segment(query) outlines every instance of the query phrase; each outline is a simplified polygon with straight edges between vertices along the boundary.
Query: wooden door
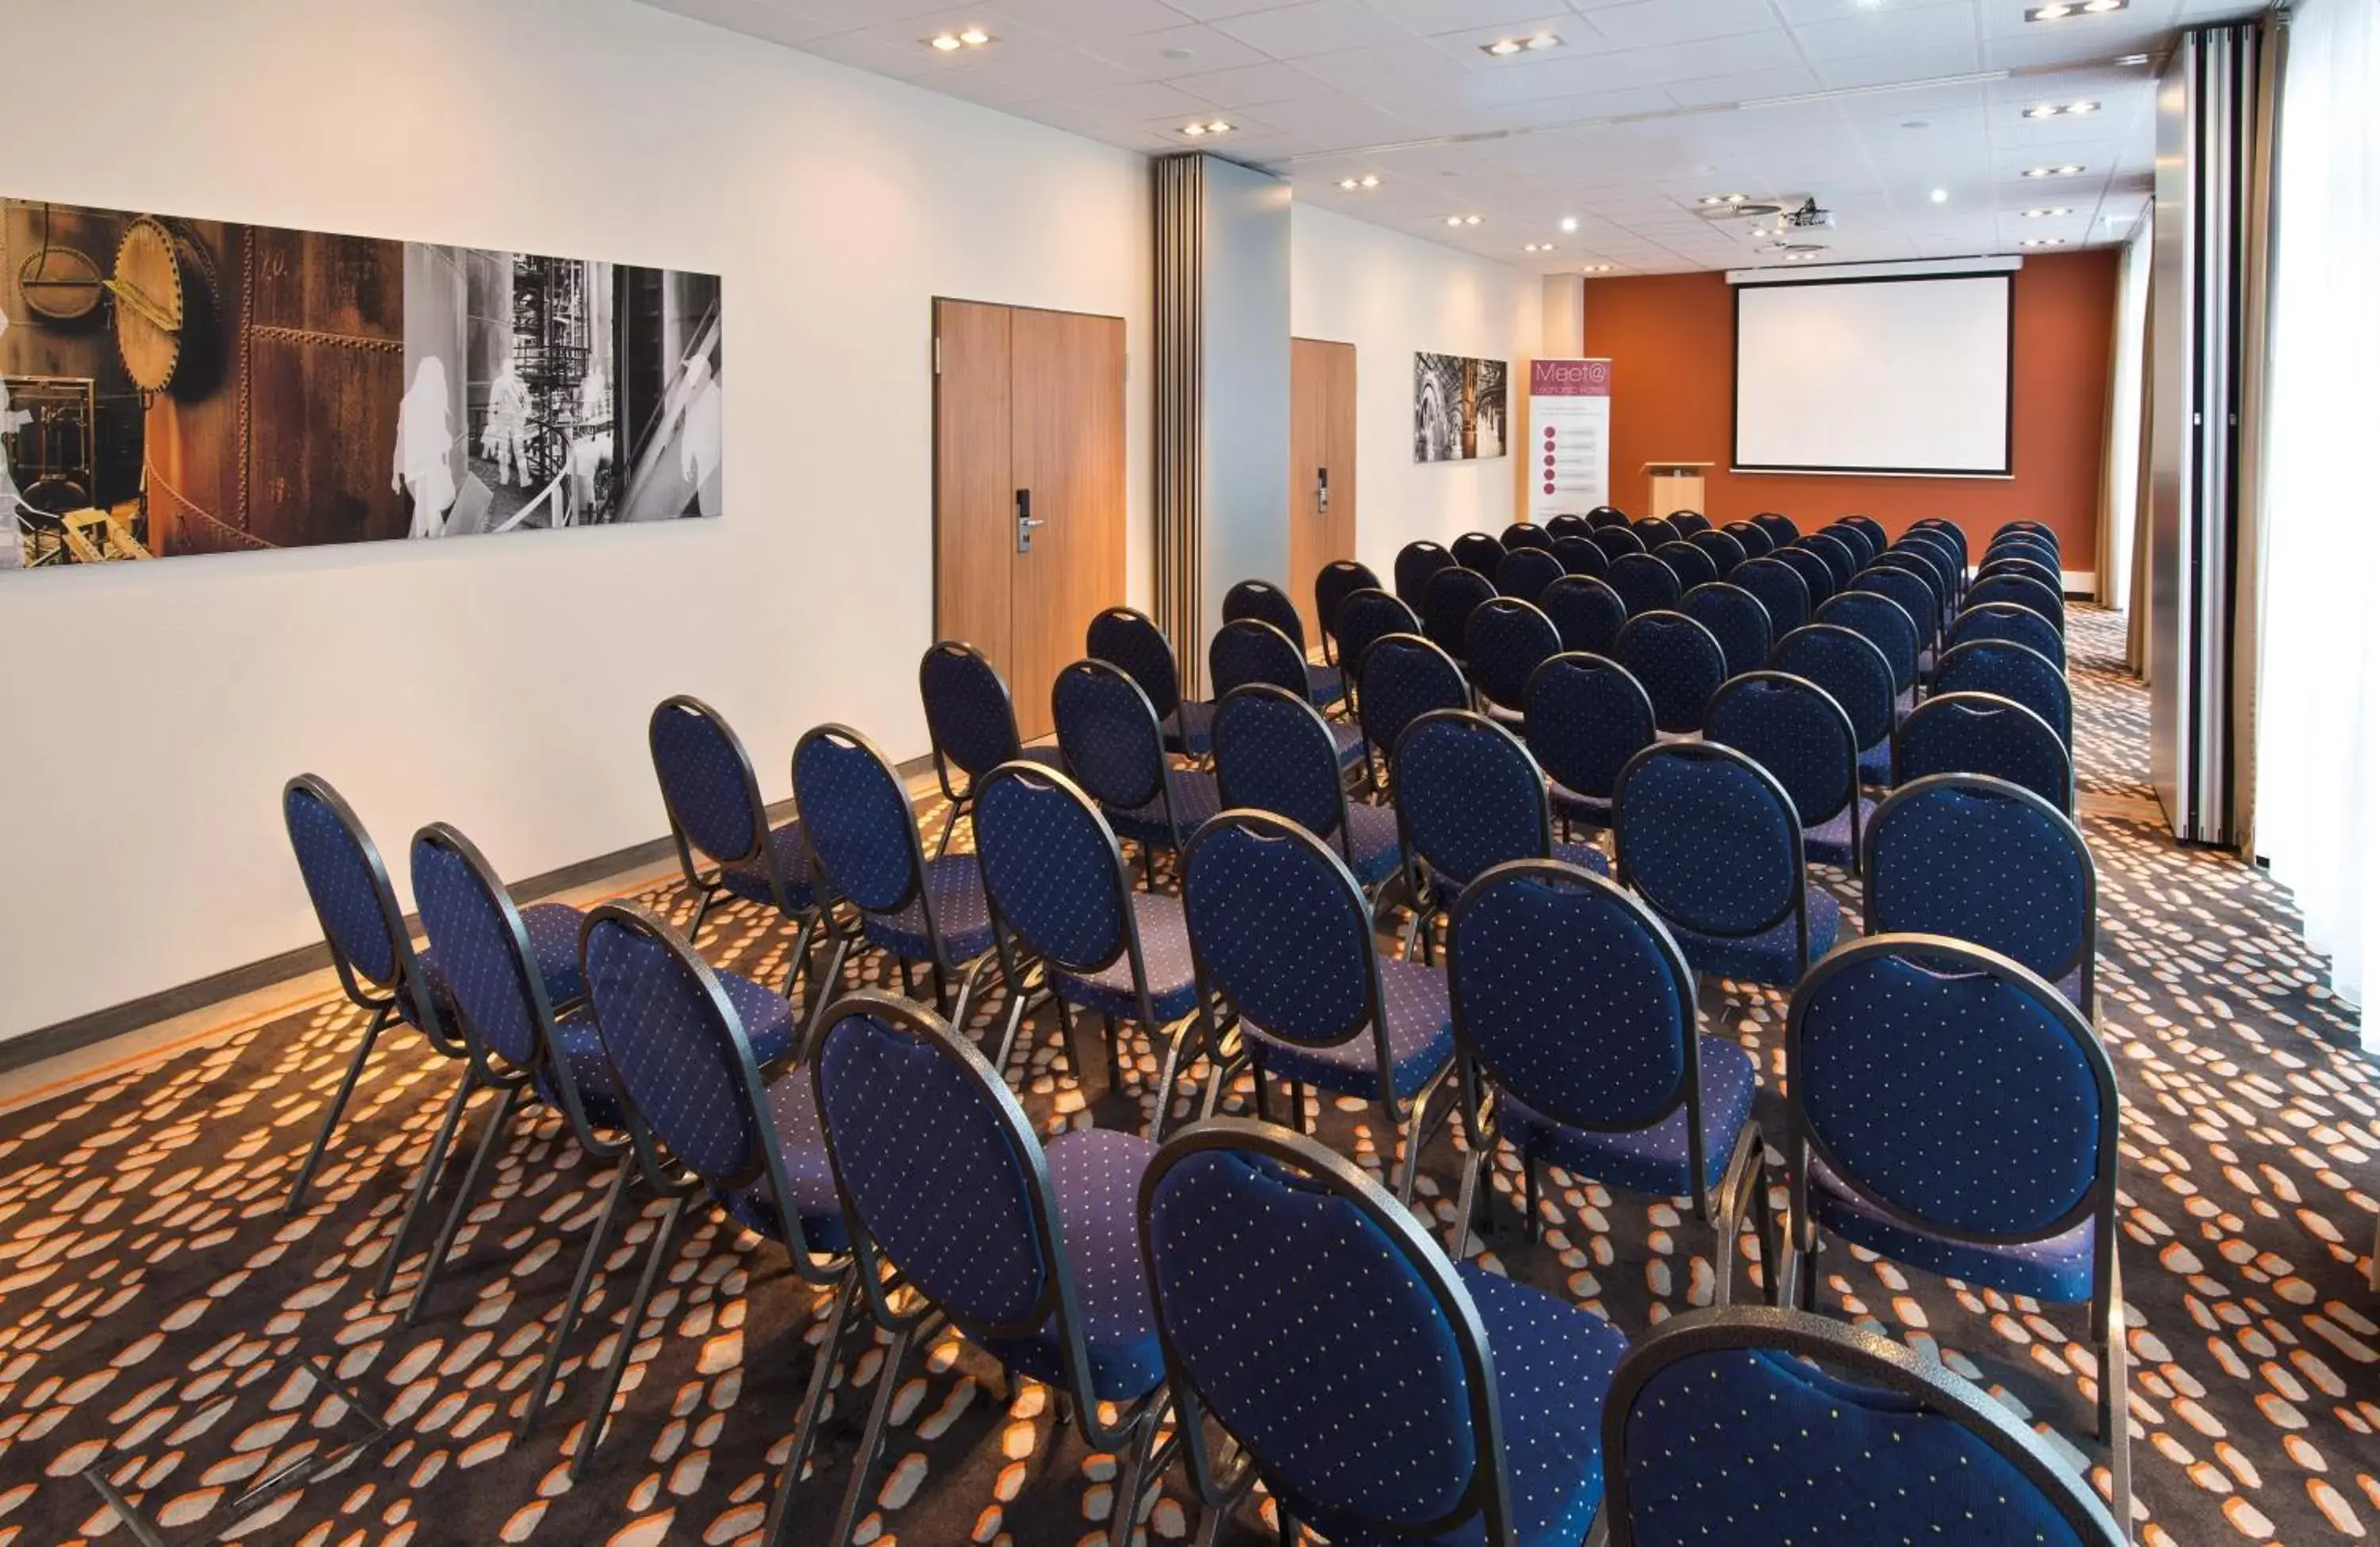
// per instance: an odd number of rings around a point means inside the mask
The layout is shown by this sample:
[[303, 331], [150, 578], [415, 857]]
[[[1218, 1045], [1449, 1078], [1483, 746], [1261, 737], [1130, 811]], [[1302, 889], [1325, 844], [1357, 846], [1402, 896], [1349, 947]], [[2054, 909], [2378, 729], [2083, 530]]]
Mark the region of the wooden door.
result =
[[1124, 596], [1124, 349], [1122, 320], [944, 299], [937, 303], [937, 635], [975, 644], [1010, 683], [1021, 736], [1029, 740], [1050, 729], [1049, 693], [1059, 669], [1081, 657], [1087, 623]]
[[1321, 621], [1314, 615], [1314, 578], [1327, 563], [1354, 556], [1356, 511], [1355, 350], [1354, 345], [1300, 338], [1293, 339], [1289, 590], [1305, 621], [1308, 645], [1319, 645]]

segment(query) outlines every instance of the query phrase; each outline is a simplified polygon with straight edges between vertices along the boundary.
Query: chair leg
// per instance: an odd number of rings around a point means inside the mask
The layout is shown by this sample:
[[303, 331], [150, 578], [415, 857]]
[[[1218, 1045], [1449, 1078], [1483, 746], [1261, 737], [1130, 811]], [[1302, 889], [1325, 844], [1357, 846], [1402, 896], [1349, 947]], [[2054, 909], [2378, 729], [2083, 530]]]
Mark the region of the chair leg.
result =
[[436, 1183], [464, 1109], [478, 1087], [476, 1067], [466, 1059], [463, 1074], [426, 1156], [410, 1199], [389, 1245], [383, 1270], [371, 1296], [376, 1301], [386, 1298], [404, 1256], [405, 1245], [415, 1221]]
[[284, 1212], [290, 1215], [296, 1213], [327, 1149], [328, 1142], [344, 1112], [379, 1036], [395, 1013], [394, 1002], [373, 1012], [360, 1038], [355, 1053], [297, 1177]]
[[1152, 1142], [1161, 1142], [1175, 1095], [1175, 1086], [1181, 1075], [1183, 1048], [1194, 1032], [1195, 1020], [1182, 1024], [1169, 1040], [1166, 1052], [1160, 1063], [1156, 1090], [1157, 1102], [1150, 1121], [1148, 1136]]
[[560, 1317], [552, 1334], [529, 1401], [515, 1440], [516, 1446], [525, 1442], [542, 1418], [567, 1337], [580, 1313], [593, 1273], [632, 1175], [631, 1162], [625, 1155], [618, 1163], [601, 1212], [584, 1249]]
[[600, 1393], [587, 1420], [570, 1464], [569, 1475], [574, 1482], [580, 1479], [606, 1425], [656, 1281], [667, 1259], [670, 1244], [685, 1204], [684, 1197], [671, 1199], [651, 1248]]
[[1138, 1422], [1116, 1479], [1109, 1547], [1129, 1547], [1140, 1500], [1150, 1480], [1146, 1475], [1159, 1426], [1160, 1409], [1154, 1406]]
[[1472, 1150], [1464, 1163], [1449, 1253], [1458, 1262], [1467, 1259], [1480, 1178], [1485, 1165], [1489, 1159], [1488, 1148], [1474, 1139]]
[[819, 1348], [805, 1399], [797, 1416], [794, 1442], [771, 1509], [763, 1540], [764, 1547], [779, 1547], [791, 1515], [790, 1501], [798, 1487], [818, 1431], [819, 1418], [855, 1305], [856, 1279], [848, 1272], [839, 1282], [834, 1294], [828, 1335]]
[[[814, 917], [802, 921], [790, 953], [786, 973], [781, 992], [793, 1006], [797, 1025], [807, 1021], [807, 1005], [794, 1001], [794, 989], [810, 964], [810, 954], [818, 922]], [[817, 992], [816, 974], [811, 973], [810, 996], [815, 999]]]
[[[1758, 1128], [1747, 1123], [1720, 1181], [1718, 1196], [1709, 1212], [1716, 1217], [1709, 1220], [1715, 1234], [1714, 1268], [1715, 1274], [1714, 1305], [1724, 1309], [1731, 1300], [1735, 1249], [1745, 1202], [1746, 1177], [1765, 1194], [1765, 1174], [1758, 1163], [1762, 1141]], [[1767, 1253], [1764, 1236], [1764, 1261]]]
[[1027, 997], [1012, 987], [992, 1065], [1004, 1077], [1024, 1023]]
[[896, 1334], [877, 1375], [878, 1387], [859, 1445], [851, 1462], [851, 1473], [835, 1527], [827, 1540], [834, 1543], [849, 1543], [865, 1501], [889, 1417], [889, 1411], [914, 1334], [914, 1327], [905, 1326]]
[[482, 1176], [489, 1157], [508, 1127], [518, 1098], [519, 1087], [510, 1085], [500, 1090], [496, 1106], [483, 1125], [481, 1135], [456, 1195], [436, 1237], [429, 1258], [404, 1313], [403, 1323], [407, 1326], [415, 1324], [452, 1249], [453, 1244]]
[[2100, 1341], [2101, 1362], [2098, 1420], [2100, 1438], [2108, 1450], [2111, 1487], [2111, 1510], [2127, 1542], [2132, 1538], [2129, 1401], [2129, 1350], [2125, 1339], [2119, 1253], [2110, 1253], [2107, 1281], [2093, 1302], [2094, 1333]]
[[1103, 1013], [1099, 1017], [1099, 1029], [1105, 1051], [1109, 1091], [1112, 1094], [1121, 1093], [1123, 1082], [1114, 1017]]

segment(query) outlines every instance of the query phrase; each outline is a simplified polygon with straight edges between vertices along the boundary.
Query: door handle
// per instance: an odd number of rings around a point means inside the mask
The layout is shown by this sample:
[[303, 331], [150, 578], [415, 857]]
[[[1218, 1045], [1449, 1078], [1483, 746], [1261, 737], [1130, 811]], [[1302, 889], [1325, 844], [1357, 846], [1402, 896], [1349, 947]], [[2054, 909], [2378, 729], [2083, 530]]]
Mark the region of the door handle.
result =
[[1032, 530], [1047, 524], [1045, 519], [1034, 518], [1031, 514], [1031, 490], [1020, 489], [1014, 493], [1016, 529], [1016, 550], [1020, 554], [1032, 552]]
[[1316, 470], [1318, 514], [1328, 515], [1330, 508], [1329, 469], [1323, 466]]

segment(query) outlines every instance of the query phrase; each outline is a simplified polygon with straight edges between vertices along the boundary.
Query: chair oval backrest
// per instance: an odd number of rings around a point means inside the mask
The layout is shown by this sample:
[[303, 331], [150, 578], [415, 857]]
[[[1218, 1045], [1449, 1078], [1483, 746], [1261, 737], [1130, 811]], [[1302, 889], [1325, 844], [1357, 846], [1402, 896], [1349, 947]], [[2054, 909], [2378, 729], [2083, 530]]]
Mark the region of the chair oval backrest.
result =
[[1734, 533], [1721, 530], [1707, 530], [1692, 534], [1687, 541], [1703, 553], [1712, 563], [1718, 578], [1724, 579], [1748, 556], [1744, 545]]
[[1352, 874], [1319, 839], [1301, 827], [1263, 812], [1231, 810], [1210, 820], [1193, 836], [1183, 860], [1183, 901], [1201, 989], [1218, 992], [1242, 1015], [1280, 1040], [1308, 1046], [1333, 1046], [1364, 1033], [1374, 1017], [1377, 969], [1368, 908]]
[[1524, 600], [1499, 595], [1474, 608], [1466, 624], [1464, 658], [1469, 677], [1484, 697], [1496, 705], [1517, 712], [1524, 707], [1529, 677], [1545, 660], [1561, 652], [1564, 644], [1554, 624], [1536, 606]]
[[1896, 694], [1890, 664], [1873, 643], [1845, 627], [1814, 623], [1783, 635], [1771, 653], [1769, 667], [1809, 680], [1828, 693], [1848, 715], [1864, 751], [1883, 742], [1893, 730]]
[[2038, 581], [2021, 575], [2000, 575], [1977, 580], [1968, 589], [1964, 604], [1972, 606], [1996, 602], [2011, 602], [2034, 611], [2063, 634], [2065, 630], [2065, 615], [2062, 598]]
[[1303, 693], [1266, 682], [1233, 688], [1219, 700], [1213, 723], [1215, 769], [1223, 807], [1268, 810], [1327, 839], [1336, 834], [1342, 823], [1344, 801], [1336, 744], [1326, 723]]
[[1801, 534], [1797, 525], [1789, 518], [1775, 512], [1761, 512], [1750, 518], [1771, 537], [1772, 543], [1780, 548], [1797, 542]]
[[1942, 549], [1924, 542], [1905, 540], [1879, 555], [1876, 566], [1904, 568], [1918, 576], [1931, 593], [1935, 617], [1938, 621], [1946, 615], [1947, 603], [1953, 591], [1956, 574], [1954, 563]]
[[1734, 937], [1757, 935], [1789, 917], [1801, 899], [1803, 883], [1802, 830], [1792, 800], [1775, 777], [1743, 754], [1711, 743], [1682, 743], [1650, 747], [1630, 761], [1617, 784], [1614, 828], [1615, 850], [1623, 882], [1645, 897], [1662, 917], [1704, 934]]
[[1676, 573], [1665, 561], [1651, 554], [1622, 555], [1612, 563], [1606, 580], [1627, 605], [1631, 617], [1650, 611], [1674, 609], [1683, 591]]
[[1804, 679], [1782, 672], [1761, 671], [1730, 678], [1709, 701], [1703, 727], [1705, 740], [1741, 750], [1775, 776], [1787, 792], [1804, 829], [1824, 825], [1847, 808], [1857, 790], [1859, 745], [1848, 716], [1823, 689]]
[[1424, 540], [1407, 543], [1398, 554], [1393, 568], [1395, 594], [1409, 606], [1418, 608], [1424, 589], [1429, 578], [1439, 570], [1456, 565], [1452, 556], [1442, 545]]
[[1954, 531], [1915, 524], [1904, 533], [1896, 547], [1900, 550], [1923, 554], [1937, 563], [1954, 594], [1965, 566], [1965, 549]]
[[1208, 641], [1209, 689], [1220, 697], [1237, 688], [1257, 683], [1268, 683], [1303, 693], [1306, 683], [1306, 663], [1298, 646], [1272, 624], [1254, 617], [1244, 617], [1225, 623]]
[[1933, 588], [1926, 579], [1912, 570], [1879, 560], [1854, 577], [1852, 594], [1864, 591], [1885, 595], [1900, 606], [1915, 627], [1921, 650], [1934, 640], [1939, 630], [1940, 613]]
[[1676, 576], [1682, 591], [1689, 591], [1696, 586], [1716, 581], [1719, 577], [1717, 564], [1704, 550], [1691, 542], [1681, 540], [1663, 543], [1654, 550], [1654, 555], [1668, 565]]
[[1315, 615], [1322, 634], [1336, 647], [1339, 640], [1337, 619], [1346, 598], [1359, 591], [1379, 589], [1379, 578], [1368, 567], [1354, 560], [1344, 559], [1330, 561], [1317, 572], [1314, 582]]
[[1631, 618], [1615, 643], [1613, 655], [1645, 688], [1654, 706], [1657, 724], [1662, 731], [1677, 734], [1698, 729], [1707, 700], [1728, 676], [1725, 652], [1707, 628], [1683, 613], [1663, 610], [1641, 614]]
[[1450, 547], [1456, 563], [1490, 579], [1506, 553], [1503, 544], [1491, 535], [1482, 532], [1466, 532], [1457, 537]]
[[1925, 700], [1901, 723], [1893, 739], [1894, 783], [1906, 783], [1936, 774], [1961, 773], [1989, 774], [2027, 789], [2063, 811], [2073, 810], [2072, 768], [2069, 750], [2052, 725], [2024, 706], [1992, 693], [1941, 693]]
[[1826, 564], [1838, 589], [1847, 584], [1863, 562], [1862, 554], [1854, 549], [1850, 542], [1831, 531], [1821, 530], [1803, 537], [1797, 546], [1815, 554]]
[[1977, 640], [2005, 640], [2034, 649], [2063, 670], [2068, 663], [2064, 639], [2053, 626], [2032, 610], [2011, 602], [1996, 602], [1969, 607], [1960, 612], [1946, 639], [1951, 648]]
[[1711, 523], [1707, 518], [1700, 512], [1690, 510], [1677, 510], [1670, 513], [1666, 518], [1680, 532], [1681, 536], [1689, 539], [1699, 533], [1712, 530]]
[[1919, 663], [1920, 638], [1916, 623], [1899, 603], [1880, 591], [1852, 588], [1839, 592], [1815, 609], [1814, 622], [1844, 627], [1866, 639], [1883, 653], [1892, 669], [1896, 692], [1908, 693], [1915, 685]]
[[553, 1013], [523, 923], [507, 893], [478, 850], [457, 830], [435, 823], [416, 834], [411, 855], [413, 891], [422, 926], [436, 954], [440, 974], [461, 1013], [462, 1031], [495, 1052], [516, 1070], [531, 1070], [542, 1061], [544, 1030]]
[[1497, 593], [1488, 576], [1466, 566], [1446, 569], [1433, 576], [1425, 589], [1420, 613], [1426, 637], [1451, 655], [1459, 659], [1464, 648], [1464, 631], [1472, 610]]
[[692, 1172], [717, 1187], [739, 1185], [761, 1172], [768, 1138], [759, 1102], [757, 1062], [746, 1029], [714, 973], [671, 925], [639, 907], [615, 901], [590, 910], [582, 926], [580, 950], [601, 1045], [638, 1121]]
[[804, 817], [803, 834], [832, 891], [868, 914], [897, 913], [917, 896], [923, 874], [923, 858], [914, 811], [899, 774], [877, 748], [850, 727], [831, 725], [812, 728], [797, 743], [792, 766], [796, 803]]
[[1278, 586], [1262, 579], [1245, 579], [1230, 588], [1221, 603], [1220, 617], [1226, 623], [1241, 619], [1257, 619], [1271, 625], [1290, 640], [1302, 657], [1305, 647], [1304, 626], [1293, 599]]
[[1558, 542], [1566, 537], [1583, 537], [1592, 530], [1592, 525], [1585, 516], [1566, 512], [1550, 516], [1544, 524], [1548, 535]]
[[1025, 1335], [1041, 1332], [1057, 1295], [1050, 1253], [1045, 1249], [1048, 1184], [1039, 1145], [1005, 1085], [982, 1058], [924, 1008], [869, 994], [850, 996], [827, 1008], [812, 1068], [820, 1123], [844, 1205], [875, 1246], [926, 1298], [971, 1330]]
[[1608, 653], [1628, 618], [1626, 605], [1621, 597], [1603, 580], [1588, 575], [1569, 576], [1548, 588], [1538, 605], [1555, 626], [1564, 650]]
[[2085, 965], [2095, 930], [2095, 866], [2081, 832], [2065, 813], [2020, 786], [1989, 776], [1954, 774], [1930, 776], [1902, 786], [1876, 808], [1864, 836], [1864, 922], [1867, 932], [1942, 934], [1999, 951], [2054, 984]]
[[2043, 550], [2023, 543], [1997, 547], [1986, 554], [1976, 572], [1979, 579], [2005, 572], [2028, 575], [2054, 590], [2061, 589], [2062, 580], [2055, 561]]
[[1629, 525], [1615, 525], [1598, 526], [1591, 534], [1589, 539], [1604, 554], [1608, 562], [1627, 554], [1646, 553], [1647, 544]]
[[1249, 1456], [1269, 1489], [1305, 1521], [1323, 1520], [1337, 1537], [1372, 1526], [1399, 1540], [1480, 1512], [1485, 1492], [1496, 1516], [1488, 1541], [1508, 1542], [1500, 1475], [1483, 1471], [1501, 1453], [1484, 1330], [1473, 1302], [1439, 1249], [1379, 1186], [1311, 1139], [1271, 1126], [1222, 1120], [1200, 1124], [1174, 1138], [1151, 1163], [1141, 1188], [1142, 1244], [1167, 1365]]
[[1587, 518], [1591, 530], [1598, 530], [1608, 527], [1628, 527], [1631, 518], [1616, 507], [1605, 505], [1595, 507], [1590, 511]]
[[693, 848], [715, 861], [732, 864], [761, 854], [768, 831], [753, 770], [739, 740], [716, 711], [692, 697], [677, 696], [656, 707], [648, 726], [650, 753], [671, 822]]
[[928, 650], [919, 667], [920, 694], [933, 750], [974, 781], [1019, 754], [1020, 741], [1008, 688], [990, 663], [974, 646], [944, 640]]
[[1610, 1130], [1640, 1127], [1664, 1116], [1684, 1101], [1696, 1027], [1694, 977], [1672, 938], [1642, 903], [1610, 883], [1576, 867], [1549, 860], [1502, 864], [1480, 876], [1457, 902], [1449, 925], [1449, 982], [1458, 1044], [1482, 1065], [1492, 1080], [1536, 1112], [1573, 1127]]
[[1864, 530], [1847, 518], [1831, 524], [1824, 530], [1851, 548], [1857, 567], [1864, 567], [1873, 561], [1881, 549]]
[[1776, 545], [1774, 539], [1763, 529], [1754, 522], [1746, 520], [1727, 523], [1722, 530], [1736, 539], [1748, 558], [1763, 557], [1773, 552]]
[[283, 795], [285, 822], [305, 886], [327, 943], [358, 978], [382, 990], [395, 987], [401, 970], [397, 941], [403, 938], [401, 918], [386, 870], [367, 831], [336, 790], [316, 775], [301, 774], [287, 781]]
[[1834, 594], [1839, 586], [1831, 566], [1817, 554], [1803, 547], [1790, 544], [1779, 546], [1770, 557], [1791, 567], [1803, 581], [1812, 609]]
[[1749, 558], [1730, 574], [1729, 582], [1756, 596], [1768, 615], [1772, 631], [1778, 639], [1808, 623], [1811, 607], [1809, 586], [1793, 566], [1774, 556]]
[[1766, 607], [1753, 593], [1729, 582], [1716, 580], [1695, 587], [1682, 599], [1679, 610], [1704, 626], [1720, 645], [1727, 675], [1735, 676], [1762, 667], [1773, 644], [1771, 621]]
[[1093, 974], [1111, 965], [1124, 950], [1131, 886], [1117, 840], [1092, 801], [1067, 777], [1040, 765], [1018, 761], [983, 776], [973, 816], [975, 847], [988, 898], [1002, 922], [1036, 954], [1077, 975]]
[[1840, 1183], [1924, 1225], [1970, 1236], [2033, 1240], [2070, 1228], [2086, 1215], [2110, 1157], [2117, 1107], [2112, 1071], [2093, 1030], [2050, 985], [1998, 953], [1939, 936], [1887, 934], [1846, 945], [1813, 968], [1794, 993], [1786, 1029], [1788, 1102], [1796, 1122]]
[[1547, 528], [1526, 522], [1515, 522], [1506, 528], [1500, 536], [1500, 542], [1508, 553], [1524, 548], [1549, 550], [1553, 536]]
[[1414, 635], [1390, 635], [1375, 641], [1357, 664], [1356, 698], [1359, 719], [1367, 742], [1385, 752], [1392, 750], [1407, 726], [1420, 715], [1435, 710], [1470, 708], [1472, 693], [1460, 667], [1441, 650], [1428, 640]]
[[1632, 529], [1645, 543], [1648, 553], [1664, 543], [1681, 540], [1682, 534], [1676, 526], [1665, 518], [1658, 517], [1649, 517], [1632, 523]]
[[1548, 548], [1523, 546], [1510, 551], [1500, 564], [1495, 574], [1496, 588], [1501, 594], [1535, 603], [1549, 585], [1560, 579], [1566, 572], [1560, 560]]
[[1397, 744], [1394, 760], [1395, 803], [1401, 835], [1408, 851], [1459, 889], [1493, 867], [1511, 859], [1550, 857], [1552, 839], [1550, 817], [1543, 773], [1518, 737], [1484, 717], [1463, 711], [1439, 711], [1415, 720]]
[[1946, 651], [1937, 673], [1936, 693], [1993, 692], [2024, 705], [2049, 723], [2068, 748], [2072, 746], [2073, 716], [2071, 690], [2062, 666], [2030, 646], [2005, 640], [1975, 639]]
[[1351, 676], [1374, 640], [1392, 633], [1419, 634], [1422, 626], [1411, 608], [1397, 597], [1373, 587], [1351, 592], [1339, 605], [1335, 631], [1341, 661]]
[[1600, 547], [1585, 536], [1562, 536], [1555, 539], [1552, 551], [1567, 574], [1601, 577], [1608, 573], [1609, 560]]
[[1102, 660], [1076, 662], [1061, 672], [1052, 688], [1053, 723], [1062, 756], [1073, 777], [1096, 801], [1111, 810], [1132, 810], [1147, 805], [1163, 792], [1165, 761], [1159, 721], [1148, 697], [1123, 669]]
[[1151, 619], [1133, 609], [1114, 606], [1097, 615], [1087, 627], [1086, 654], [1090, 659], [1106, 662], [1122, 671], [1138, 687], [1160, 720], [1173, 713], [1181, 702], [1179, 669], [1171, 643]]
[[1856, 526], [1869, 537], [1872, 550], [1880, 554], [1889, 543], [1889, 536], [1883, 524], [1872, 516], [1857, 515], [1844, 518], [1849, 522]]
[[1988, 542], [1982, 556], [1982, 563], [1999, 554], [2023, 554], [2036, 556], [2055, 566], [2062, 553], [2061, 545], [2053, 534], [2037, 531], [2002, 530]]
[[1632, 756], [1658, 740], [1653, 705], [1643, 686], [1622, 665], [1599, 654], [1573, 652], [1550, 658], [1531, 679], [1524, 724], [1526, 743], [1543, 771], [1566, 790], [1594, 799], [1609, 800], [1621, 771]]

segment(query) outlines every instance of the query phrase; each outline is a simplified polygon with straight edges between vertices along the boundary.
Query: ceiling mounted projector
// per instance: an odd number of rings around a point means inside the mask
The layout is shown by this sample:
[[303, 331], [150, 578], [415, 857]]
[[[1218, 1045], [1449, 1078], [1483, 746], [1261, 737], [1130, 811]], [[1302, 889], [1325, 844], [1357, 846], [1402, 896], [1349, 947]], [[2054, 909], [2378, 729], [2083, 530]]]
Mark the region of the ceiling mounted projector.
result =
[[1832, 229], [1836, 223], [1834, 212], [1821, 208], [1814, 198], [1806, 199], [1799, 208], [1785, 212], [1779, 218], [1780, 226], [1800, 230]]

